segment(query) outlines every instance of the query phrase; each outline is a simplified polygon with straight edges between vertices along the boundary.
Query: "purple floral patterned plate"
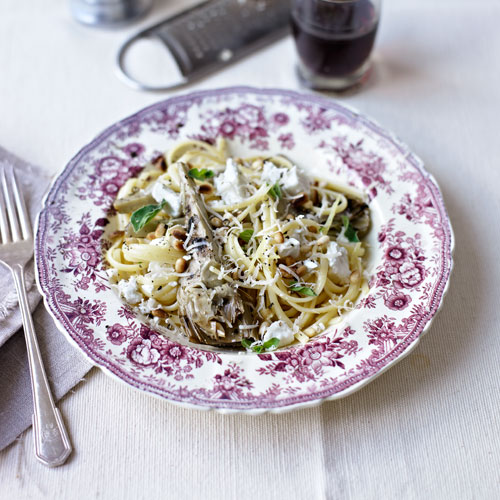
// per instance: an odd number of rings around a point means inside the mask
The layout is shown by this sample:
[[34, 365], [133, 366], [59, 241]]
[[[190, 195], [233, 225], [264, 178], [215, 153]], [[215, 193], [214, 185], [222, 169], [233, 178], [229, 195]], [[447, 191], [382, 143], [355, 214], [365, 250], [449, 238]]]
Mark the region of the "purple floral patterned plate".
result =
[[[138, 389], [189, 407], [211, 408], [226, 412], [243, 411], [253, 413], [288, 410], [351, 394], [411, 351], [430, 324], [446, 292], [452, 264], [453, 234], [437, 184], [403, 143], [369, 119], [328, 99], [282, 90], [242, 88], [231, 88], [193, 93], [161, 101], [113, 125], [82, 149], [69, 163], [51, 187], [39, 217], [36, 240], [36, 262], [39, 286], [47, 307], [61, 331], [104, 371]], [[234, 156], [283, 152], [302, 167], [323, 176], [331, 175], [364, 190], [369, 196], [373, 219], [368, 241], [368, 269], [371, 289], [340, 322], [308, 343], [264, 354], [227, 352], [178, 343], [151, 330], [124, 305], [109, 285], [101, 248], [108, 246], [109, 214], [119, 187], [149, 160], [181, 138], [196, 138], [212, 142], [218, 135], [226, 138]]]

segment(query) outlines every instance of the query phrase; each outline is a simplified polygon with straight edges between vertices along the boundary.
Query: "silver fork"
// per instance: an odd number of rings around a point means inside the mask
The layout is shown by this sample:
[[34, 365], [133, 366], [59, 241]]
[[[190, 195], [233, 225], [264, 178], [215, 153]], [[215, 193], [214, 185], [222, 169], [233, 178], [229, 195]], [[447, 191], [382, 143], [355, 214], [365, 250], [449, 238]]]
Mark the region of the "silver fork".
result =
[[39, 346], [37, 341], [26, 292], [24, 272], [24, 266], [31, 258], [33, 254], [33, 233], [23, 197], [18, 187], [14, 173], [12, 169], [2, 169], [0, 175], [1, 179], [0, 200], [0, 262], [11, 270], [18, 296], [26, 340], [31, 379], [34, 408], [33, 420], [35, 455], [43, 464], [52, 467], [62, 465], [71, 453], [72, 449], [60, 412], [55, 406], [43, 365]]

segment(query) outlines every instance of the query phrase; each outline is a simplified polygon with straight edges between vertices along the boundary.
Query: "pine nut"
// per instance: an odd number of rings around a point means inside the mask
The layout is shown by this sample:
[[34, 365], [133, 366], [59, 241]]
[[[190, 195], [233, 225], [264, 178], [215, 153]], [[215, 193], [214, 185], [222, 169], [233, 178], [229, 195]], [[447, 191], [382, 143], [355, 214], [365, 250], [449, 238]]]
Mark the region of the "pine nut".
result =
[[179, 251], [184, 251], [184, 245], [183, 241], [178, 239], [174, 239], [172, 244], [173, 248]]
[[171, 230], [171, 235], [178, 240], [186, 241], [187, 235], [186, 231], [182, 228], [175, 228]]
[[352, 272], [350, 276], [350, 282], [354, 284], [358, 283], [360, 280], [360, 274], [358, 270], [356, 270]]
[[139, 243], [142, 241], [137, 238], [133, 237], [130, 237], [125, 239], [125, 243], [128, 245], [132, 244]]
[[182, 258], [178, 258], [175, 263], [175, 271], [178, 273], [182, 273], [186, 270], [188, 262], [183, 258], [181, 257]]
[[315, 226], [308, 226], [307, 229], [312, 233], [316, 233], [314, 234], [318, 233], [318, 228]]
[[326, 244], [330, 242], [330, 238], [328, 236], [324, 235], [325, 236], [321, 236], [318, 240], [316, 240], [315, 244], [320, 246]]
[[291, 256], [286, 256], [284, 260], [286, 266], [290, 267], [291, 266], [294, 264], [295, 264], [295, 259]]
[[211, 184], [207, 183], [202, 183], [204, 184], [199, 185], [198, 188], [199, 193], [204, 194], [202, 195], [207, 195], [212, 193], [214, 188]]
[[151, 311], [151, 314], [156, 317], [163, 319], [166, 319], [168, 315], [167, 312], [164, 311], [160, 309], [156, 309]]
[[233, 271], [232, 275], [232, 279], [235, 280], [239, 280], [240, 276], [239, 278], [239, 272], [240, 271], [237, 270]]
[[316, 205], [318, 201], [319, 198], [318, 191], [312, 188], [310, 198], [313, 203], [313, 205]]
[[223, 224], [221, 220], [217, 217], [212, 217], [210, 220], [211, 225], [217, 228], [223, 227], [222, 226]]
[[156, 232], [152, 232], [148, 233], [146, 237], [147, 239], [152, 240], [156, 238], [155, 233]]
[[308, 210], [313, 208], [313, 202], [310, 200], [309, 200], [302, 204], [302, 208], [307, 209], [309, 209]]
[[155, 236], [158, 238], [165, 235], [166, 229], [165, 224], [161, 223], [159, 223], [155, 231]]
[[157, 169], [162, 171], [166, 171], [167, 169], [167, 165], [165, 159], [163, 155], [160, 155], [152, 161], [152, 163], [155, 167]]
[[295, 206], [304, 206], [306, 202], [308, 202], [309, 199], [306, 193], [303, 192], [299, 194], [298, 197], [293, 200], [292, 203]]
[[284, 241], [284, 236], [282, 232], [277, 232], [274, 236], [274, 241], [279, 244], [282, 244]]
[[307, 273], [307, 267], [305, 265], [301, 265], [295, 271], [298, 276], [302, 276]]
[[110, 234], [110, 239], [116, 239], [120, 237], [124, 236], [124, 231], [118, 230], [116, 230]]

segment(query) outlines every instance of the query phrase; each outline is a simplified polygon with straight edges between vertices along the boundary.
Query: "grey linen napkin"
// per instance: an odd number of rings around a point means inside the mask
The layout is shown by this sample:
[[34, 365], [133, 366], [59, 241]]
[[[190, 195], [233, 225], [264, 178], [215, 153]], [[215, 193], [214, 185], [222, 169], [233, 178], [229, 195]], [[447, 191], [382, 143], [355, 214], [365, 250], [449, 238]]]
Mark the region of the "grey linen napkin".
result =
[[[0, 451], [11, 443], [30, 426], [33, 409], [28, 362], [21, 317], [13, 282], [9, 270], [0, 264], [0, 370], [2, 375], [0, 379]], [[70, 344], [58, 330], [40, 300], [40, 296], [34, 284], [33, 261], [26, 266], [28, 294], [38, 340], [40, 345], [45, 366], [54, 396], [57, 400], [78, 383], [91, 367], [90, 363]], [[49, 183], [49, 178], [40, 170], [16, 157], [0, 147], [0, 169], [12, 166], [15, 170], [17, 179], [24, 194], [33, 225], [37, 214], [41, 207], [41, 201]]]

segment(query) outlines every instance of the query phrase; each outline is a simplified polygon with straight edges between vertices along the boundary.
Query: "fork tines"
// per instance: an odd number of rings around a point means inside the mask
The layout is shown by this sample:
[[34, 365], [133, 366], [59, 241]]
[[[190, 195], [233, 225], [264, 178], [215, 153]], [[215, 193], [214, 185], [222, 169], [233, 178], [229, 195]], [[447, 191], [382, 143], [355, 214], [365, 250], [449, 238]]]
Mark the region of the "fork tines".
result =
[[0, 226], [1, 242], [3, 244], [31, 238], [32, 232], [29, 216], [26, 207], [25, 202], [17, 183], [16, 177], [12, 168], [2, 168], [0, 171], [0, 180], [1, 184], [0, 195]]

